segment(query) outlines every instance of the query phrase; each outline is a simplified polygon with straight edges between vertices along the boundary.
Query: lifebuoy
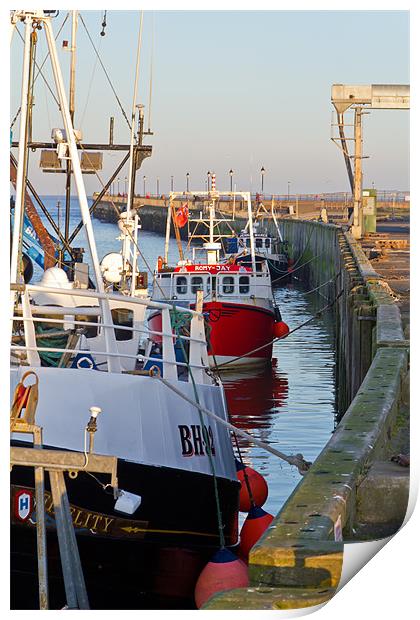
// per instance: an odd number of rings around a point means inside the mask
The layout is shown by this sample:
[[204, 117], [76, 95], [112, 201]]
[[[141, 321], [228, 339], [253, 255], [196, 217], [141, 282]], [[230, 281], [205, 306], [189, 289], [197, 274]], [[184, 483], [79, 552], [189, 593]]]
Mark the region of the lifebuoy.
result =
[[157, 266], [159, 272], [162, 269], [164, 262], [162, 257], [160, 255], [157, 260]]

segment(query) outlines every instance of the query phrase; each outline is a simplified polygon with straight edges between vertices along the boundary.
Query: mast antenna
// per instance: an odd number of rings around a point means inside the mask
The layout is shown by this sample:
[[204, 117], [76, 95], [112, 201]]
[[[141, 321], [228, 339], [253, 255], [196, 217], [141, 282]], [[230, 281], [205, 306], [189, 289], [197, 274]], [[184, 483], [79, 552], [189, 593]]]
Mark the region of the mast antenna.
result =
[[100, 36], [105, 36], [106, 32], [105, 33], [105, 29], [107, 26], [106, 18], [107, 14], [107, 11], [105, 10], [104, 12], [102, 24], [102, 31], [100, 32]]

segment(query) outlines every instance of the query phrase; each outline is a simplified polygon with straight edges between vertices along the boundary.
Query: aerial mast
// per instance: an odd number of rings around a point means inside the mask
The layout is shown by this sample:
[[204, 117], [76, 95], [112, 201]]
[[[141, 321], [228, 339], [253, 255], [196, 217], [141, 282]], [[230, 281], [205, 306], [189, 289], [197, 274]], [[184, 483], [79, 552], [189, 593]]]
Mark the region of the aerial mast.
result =
[[[72, 123], [74, 126], [75, 102], [75, 83], [76, 61], [76, 39], [78, 23], [78, 10], [72, 10], [71, 13], [72, 21], [70, 54], [71, 52], [70, 69], [69, 102], [69, 110]], [[65, 229], [64, 234], [65, 240], [68, 244], [69, 238], [70, 216], [71, 194], [71, 179], [72, 171], [70, 158], [66, 163], [66, 198], [65, 221]]]

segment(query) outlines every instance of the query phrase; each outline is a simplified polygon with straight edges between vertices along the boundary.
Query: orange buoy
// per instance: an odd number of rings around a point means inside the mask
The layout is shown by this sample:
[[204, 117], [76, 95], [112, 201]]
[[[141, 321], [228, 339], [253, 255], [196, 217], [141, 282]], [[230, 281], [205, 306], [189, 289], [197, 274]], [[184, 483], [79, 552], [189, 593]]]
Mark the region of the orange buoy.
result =
[[205, 566], [199, 577], [195, 587], [195, 599], [196, 605], [199, 610], [211, 596], [219, 592], [235, 588], [245, 587], [249, 585], [247, 565], [229, 550], [225, 548], [218, 551]]
[[[254, 469], [236, 460], [237, 477], [241, 484], [239, 499], [239, 510], [243, 512], [249, 512], [252, 506], [252, 500], [256, 506], [260, 507], [263, 506], [268, 496], [268, 486], [264, 477]], [[248, 484], [251, 490], [252, 498], [249, 495]], [[245, 475], [247, 479], [246, 482]]]
[[248, 561], [249, 553], [251, 549], [260, 538], [272, 521], [274, 517], [259, 507], [252, 507], [242, 527], [240, 535], [240, 540], [239, 555], [244, 561]]
[[281, 338], [286, 336], [289, 332], [290, 331], [288, 325], [283, 321], [278, 321], [274, 323], [273, 330], [273, 334], [275, 338]]
[[162, 267], [163, 267], [164, 261], [162, 257], [163, 256], [159, 256], [157, 262], [157, 267], [158, 271], [161, 271]]

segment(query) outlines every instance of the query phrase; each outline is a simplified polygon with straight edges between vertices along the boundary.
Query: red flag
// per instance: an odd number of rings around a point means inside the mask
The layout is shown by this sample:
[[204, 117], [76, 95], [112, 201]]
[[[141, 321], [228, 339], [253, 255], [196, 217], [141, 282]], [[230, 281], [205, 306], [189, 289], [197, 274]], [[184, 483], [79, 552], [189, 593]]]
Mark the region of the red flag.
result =
[[189, 216], [189, 212], [188, 205], [186, 202], [183, 206], [178, 209], [175, 216], [176, 222], [179, 228], [181, 228], [187, 224]]

